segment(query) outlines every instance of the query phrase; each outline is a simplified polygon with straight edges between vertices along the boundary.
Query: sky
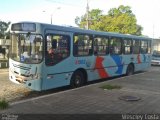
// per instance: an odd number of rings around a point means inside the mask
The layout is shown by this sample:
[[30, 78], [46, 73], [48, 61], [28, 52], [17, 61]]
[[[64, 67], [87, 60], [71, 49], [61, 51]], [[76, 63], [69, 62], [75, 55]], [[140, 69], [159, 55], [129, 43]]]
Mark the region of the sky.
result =
[[[76, 26], [76, 25], [74, 21], [76, 17], [77, 16], [81, 16], [85, 14], [86, 10], [87, 0], [0, 0], [0, 20], [6, 22], [11, 21], [12, 23], [20, 21], [30, 21], [46, 23], [51, 23], [51, 17], [52, 19], [52, 23], [57, 25]], [[159, 4], [160, 6], [160, 0], [88, 0], [90, 10], [99, 8], [98, 9], [102, 10], [104, 14], [108, 14], [106, 13], [112, 8], [117, 8], [121, 5], [130, 6], [132, 11], [136, 16], [137, 20], [137, 24], [141, 25], [143, 28], [142, 34], [148, 36], [152, 38], [160, 38], [160, 9]]]

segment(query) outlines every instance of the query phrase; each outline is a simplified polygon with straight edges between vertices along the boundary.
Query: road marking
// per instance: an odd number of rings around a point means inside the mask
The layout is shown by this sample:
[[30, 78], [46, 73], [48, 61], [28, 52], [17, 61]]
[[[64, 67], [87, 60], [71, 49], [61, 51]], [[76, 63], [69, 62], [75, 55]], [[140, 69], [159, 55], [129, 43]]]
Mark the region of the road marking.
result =
[[[65, 93], [73, 91], [78, 90], [89, 87], [94, 86], [105, 83], [106, 82], [111, 80], [109, 80], [107, 80], [105, 81], [93, 84], [88, 84], [90, 85], [83, 86], [79, 88], [71, 89], [63, 91], [57, 93], [53, 93], [46, 95], [39, 96], [37, 97], [31, 98], [24, 100], [19, 101], [11, 103], [10, 102], [11, 107], [13, 105], [24, 103], [31, 101], [32, 101], [44, 98], [56, 95]], [[111, 79], [115, 81], [116, 80], [117, 80], [129, 77], [134, 76], [136, 76], [147, 73], [147, 72], [151, 72], [149, 71], [144, 71], [146, 72], [135, 74], [133, 75], [120, 77], [113, 79]]]

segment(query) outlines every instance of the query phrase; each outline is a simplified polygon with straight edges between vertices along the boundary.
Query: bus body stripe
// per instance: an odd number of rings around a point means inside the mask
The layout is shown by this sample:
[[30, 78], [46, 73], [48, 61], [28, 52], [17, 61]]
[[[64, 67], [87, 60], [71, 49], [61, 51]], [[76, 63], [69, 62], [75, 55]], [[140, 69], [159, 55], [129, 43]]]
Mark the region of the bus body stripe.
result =
[[98, 73], [101, 78], [108, 78], [109, 76], [104, 67], [102, 63], [104, 59], [105, 58], [101, 57], [97, 56], [96, 59], [95, 68], [98, 72]]
[[140, 54], [138, 54], [137, 57], [138, 64], [140, 64], [141, 63]]

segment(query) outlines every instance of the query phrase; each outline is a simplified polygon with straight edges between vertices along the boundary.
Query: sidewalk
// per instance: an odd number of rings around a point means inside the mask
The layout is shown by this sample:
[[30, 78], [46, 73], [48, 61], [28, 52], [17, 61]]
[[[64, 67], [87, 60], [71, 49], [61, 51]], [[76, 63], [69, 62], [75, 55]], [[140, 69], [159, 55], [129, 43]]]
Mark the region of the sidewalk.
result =
[[[76, 89], [64, 91], [57, 93], [52, 94], [43, 96], [14, 104], [8, 109], [4, 111], [19, 113], [72, 113], [120, 113], [127, 112], [125, 113], [131, 112], [133, 113], [142, 111], [141, 112], [143, 113], [148, 112], [146, 111], [153, 113], [153, 112], [160, 113], [160, 109], [154, 109], [156, 108], [160, 108], [160, 106], [158, 100], [160, 100], [160, 87], [159, 72], [151, 71], [152, 72], [147, 72], [131, 76], [127, 76], [103, 82], [103, 83], [92, 84], [88, 86], [86, 86]], [[120, 100], [119, 99], [120, 95], [133, 95], [141, 97], [141, 100], [136, 102], [127, 102]], [[104, 90], [100, 88], [100, 86], [105, 84], [113, 84], [122, 86], [122, 89], [108, 90]], [[44, 108], [42, 109], [39, 108]]]
[[7, 72], [9, 72], [9, 68], [0, 68], [0, 73]]
[[[96, 114], [100, 115], [111, 114], [147, 114], [160, 113], [160, 107], [159, 103], [160, 99], [160, 87], [159, 72], [160, 68], [156, 68], [156, 69], [150, 71], [135, 75], [122, 77], [106, 81], [99, 83], [93, 84], [79, 88], [71, 90], [68, 90], [60, 92], [42, 96], [26, 100], [13, 103], [11, 105], [8, 109], [4, 110], [0, 110], [0, 113], [8, 113], [15, 114], [15, 115], [19, 114], [23, 115], [32, 114], [30, 117], [34, 114], [41, 114], [45, 116], [45, 115], [50, 114], [50, 115], [63, 114], [61, 115], [68, 114], [72, 115], [75, 114]], [[105, 84], [118, 85], [122, 86], [122, 88], [120, 89], [108, 90], [104, 90], [100, 88], [103, 85], [107, 85]], [[121, 100], [120, 97], [125, 95], [134, 96], [140, 97], [140, 100], [136, 101], [129, 101]]]

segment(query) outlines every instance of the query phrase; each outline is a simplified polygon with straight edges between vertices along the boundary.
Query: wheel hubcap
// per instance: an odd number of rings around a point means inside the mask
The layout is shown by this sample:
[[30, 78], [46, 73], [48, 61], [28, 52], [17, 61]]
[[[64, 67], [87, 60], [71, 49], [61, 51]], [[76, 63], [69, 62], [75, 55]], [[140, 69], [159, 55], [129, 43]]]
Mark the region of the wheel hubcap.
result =
[[81, 77], [80, 76], [76, 76], [75, 84], [78, 85], [80, 85]]
[[129, 68], [128, 75], [132, 75], [133, 73], [133, 69], [131, 65]]

